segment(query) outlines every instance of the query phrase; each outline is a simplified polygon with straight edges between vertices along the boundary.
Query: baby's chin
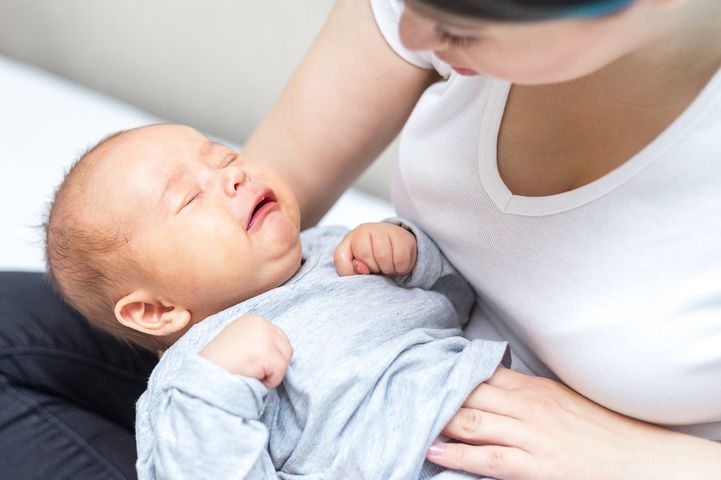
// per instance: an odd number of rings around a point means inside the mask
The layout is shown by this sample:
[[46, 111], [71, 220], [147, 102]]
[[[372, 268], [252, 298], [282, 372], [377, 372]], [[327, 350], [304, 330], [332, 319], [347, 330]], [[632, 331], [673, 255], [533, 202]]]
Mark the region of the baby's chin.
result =
[[279, 242], [283, 244], [294, 244], [300, 242], [300, 232], [299, 221], [293, 216], [282, 210], [276, 210], [268, 214], [249, 234], [253, 236], [260, 236], [264, 241], [273, 242]]
[[[285, 250], [282, 255], [277, 258], [267, 260], [261, 267], [263, 274], [253, 282], [256, 287], [251, 290], [243, 290], [229, 291], [225, 298], [219, 300], [216, 304], [214, 313], [217, 313], [228, 308], [274, 289], [281, 286], [291, 279], [300, 269], [302, 262], [302, 248], [300, 240], [300, 234], [296, 235], [297, 242]], [[247, 284], [247, 281], [242, 281], [238, 284]]]

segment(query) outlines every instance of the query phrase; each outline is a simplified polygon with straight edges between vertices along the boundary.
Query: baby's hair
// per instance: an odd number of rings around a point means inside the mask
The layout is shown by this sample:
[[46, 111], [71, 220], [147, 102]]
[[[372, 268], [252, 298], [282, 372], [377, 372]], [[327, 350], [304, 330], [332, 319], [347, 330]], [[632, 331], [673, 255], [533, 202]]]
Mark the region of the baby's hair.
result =
[[103, 149], [129, 131], [119, 131], [104, 138], [80, 156], [67, 172], [62, 182], [55, 193], [44, 224], [47, 275], [54, 289], [63, 297], [66, 302], [82, 314], [89, 322], [124, 342], [135, 344], [155, 352], [163, 347], [157, 338], [134, 330], [119, 323], [114, 314], [115, 303], [122, 297], [126, 279], [135, 277], [140, 270], [140, 265], [132, 258], [129, 247], [130, 237], [122, 225], [114, 225], [112, 220], [100, 223], [91, 219], [88, 213], [92, 208], [87, 199], [87, 187], [94, 179], [96, 163], [101, 160]]

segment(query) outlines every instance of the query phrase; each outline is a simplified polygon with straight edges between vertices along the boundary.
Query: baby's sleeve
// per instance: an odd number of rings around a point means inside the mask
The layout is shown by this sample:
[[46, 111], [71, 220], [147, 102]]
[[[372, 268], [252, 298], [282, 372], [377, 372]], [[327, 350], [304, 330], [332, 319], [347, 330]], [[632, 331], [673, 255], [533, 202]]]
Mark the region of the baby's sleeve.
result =
[[139, 478], [144, 479], [276, 479], [277, 475], [267, 450], [268, 432], [260, 419], [268, 389], [257, 380], [232, 374], [197, 354], [187, 356], [174, 380], [169, 382], [151, 402], [154, 406], [153, 423], [149, 439], [139, 439], [139, 445], [147, 445], [147, 449], [139, 448], [137, 466]]
[[385, 222], [395, 224], [413, 233], [416, 239], [417, 249], [417, 257], [415, 266], [410, 274], [394, 278], [399, 286], [410, 288], [418, 288], [437, 291], [445, 295], [452, 303], [458, 315], [461, 325], [465, 325], [469, 318], [471, 309], [475, 300], [474, 292], [468, 283], [458, 271], [443, 254], [433, 240], [418, 227], [407, 220], [399, 218], [388, 218]]

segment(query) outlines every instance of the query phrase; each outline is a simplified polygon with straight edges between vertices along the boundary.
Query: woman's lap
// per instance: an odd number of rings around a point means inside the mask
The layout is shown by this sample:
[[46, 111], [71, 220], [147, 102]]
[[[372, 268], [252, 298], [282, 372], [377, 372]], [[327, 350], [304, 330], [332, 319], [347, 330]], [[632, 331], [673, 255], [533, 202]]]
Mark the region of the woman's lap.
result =
[[76, 313], [62, 303], [40, 273], [0, 272], [0, 447], [4, 453], [0, 465], [0, 478], [51, 478], [80, 478], [134, 478], [135, 447], [133, 433], [134, 403], [145, 387], [147, 377], [157, 361], [152, 353], [132, 348], [93, 328]]

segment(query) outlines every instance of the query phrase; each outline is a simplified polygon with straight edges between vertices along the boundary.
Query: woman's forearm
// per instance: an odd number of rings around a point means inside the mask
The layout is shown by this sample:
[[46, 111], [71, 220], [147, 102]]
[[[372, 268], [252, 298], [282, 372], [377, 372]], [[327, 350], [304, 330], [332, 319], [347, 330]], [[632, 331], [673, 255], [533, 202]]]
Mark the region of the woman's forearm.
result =
[[435, 72], [411, 65], [395, 53], [385, 41], [375, 23], [369, 1], [339, 0], [315, 43], [301, 63], [273, 109], [247, 141], [244, 152], [251, 160], [270, 166], [287, 179], [294, 190], [301, 207], [303, 227], [314, 225], [338, 197], [396, 136], [424, 89], [439, 77]]
[[646, 477], [637, 476], [632, 478], [653, 478], [674, 480], [683, 479], [706, 480], [716, 480], [721, 479], [721, 443], [675, 432], [665, 431], [661, 433], [655, 433], [649, 438], [649, 442], [654, 442], [658, 450], [657, 454], [648, 456], [649, 464], [643, 469], [647, 472], [656, 472], [654, 476], [646, 475]]

